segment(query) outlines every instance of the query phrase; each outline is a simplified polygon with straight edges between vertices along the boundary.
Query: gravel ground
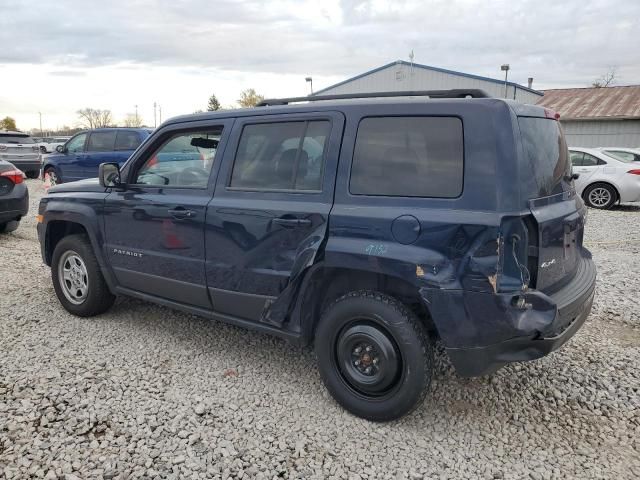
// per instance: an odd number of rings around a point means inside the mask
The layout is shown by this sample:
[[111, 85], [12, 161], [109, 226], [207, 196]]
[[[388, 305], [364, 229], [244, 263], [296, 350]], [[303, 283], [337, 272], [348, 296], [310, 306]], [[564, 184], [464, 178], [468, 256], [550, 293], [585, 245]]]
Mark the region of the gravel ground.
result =
[[640, 478], [640, 311], [637, 300], [640, 272], [640, 206], [623, 206], [609, 212], [589, 211], [586, 239], [599, 267], [597, 295], [590, 320], [565, 348], [539, 361], [511, 365], [488, 377], [465, 379], [458, 377], [441, 356], [430, 396], [417, 411], [400, 421], [378, 425], [353, 417], [339, 407], [322, 387], [311, 349], [294, 347], [280, 340], [134, 300], [120, 299], [109, 313], [93, 319], [76, 319], [63, 310], [54, 295], [48, 269], [41, 262], [33, 218], [42, 192], [40, 181], [30, 180], [31, 212], [17, 231], [0, 239], [0, 478], [307, 478], [617, 478]]

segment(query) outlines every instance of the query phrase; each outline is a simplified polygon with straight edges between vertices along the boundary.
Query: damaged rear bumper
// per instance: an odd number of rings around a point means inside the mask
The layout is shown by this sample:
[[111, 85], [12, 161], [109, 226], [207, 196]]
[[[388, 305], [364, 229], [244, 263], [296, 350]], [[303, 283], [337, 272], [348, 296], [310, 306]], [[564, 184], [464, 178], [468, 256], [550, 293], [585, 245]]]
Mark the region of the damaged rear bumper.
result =
[[538, 291], [529, 291], [519, 296], [525, 296], [526, 308], [520, 308], [513, 302], [517, 294], [494, 294], [479, 292], [422, 289], [421, 293], [429, 308], [448, 355], [460, 375], [470, 377], [492, 373], [508, 363], [538, 359], [559, 348], [571, 338], [583, 324], [591, 311], [595, 288], [596, 268], [591, 258], [584, 257], [572, 281], [554, 294], [548, 295]]

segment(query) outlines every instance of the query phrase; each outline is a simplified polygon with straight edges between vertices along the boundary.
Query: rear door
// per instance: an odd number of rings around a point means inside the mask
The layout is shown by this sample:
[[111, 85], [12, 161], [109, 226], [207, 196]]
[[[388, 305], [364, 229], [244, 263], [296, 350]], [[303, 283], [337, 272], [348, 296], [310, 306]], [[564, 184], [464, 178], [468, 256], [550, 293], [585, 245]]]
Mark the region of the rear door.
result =
[[342, 114], [330, 112], [304, 114], [270, 115], [237, 119], [225, 156], [213, 199], [208, 206], [206, 224], [206, 276], [214, 311], [257, 322], [265, 309], [315, 258], [315, 254], [325, 237], [329, 213], [332, 205], [335, 174], [344, 120]]
[[520, 175], [521, 193], [528, 204], [536, 222], [537, 232], [537, 239], [530, 239], [530, 245], [537, 241], [537, 271], [536, 288], [543, 291], [551, 292], [571, 280], [582, 258], [582, 245], [585, 214], [586, 210], [580, 197], [576, 193], [571, 177], [571, 161], [562, 130], [558, 122], [554, 119], [535, 117], [518, 117], [524, 155], [520, 167]]
[[101, 163], [117, 161], [117, 155], [115, 151], [115, 146], [117, 130], [105, 130], [103, 131], [94, 131], [90, 133], [87, 145], [86, 151], [80, 160], [80, 167], [83, 178], [92, 178], [98, 176], [98, 168]]

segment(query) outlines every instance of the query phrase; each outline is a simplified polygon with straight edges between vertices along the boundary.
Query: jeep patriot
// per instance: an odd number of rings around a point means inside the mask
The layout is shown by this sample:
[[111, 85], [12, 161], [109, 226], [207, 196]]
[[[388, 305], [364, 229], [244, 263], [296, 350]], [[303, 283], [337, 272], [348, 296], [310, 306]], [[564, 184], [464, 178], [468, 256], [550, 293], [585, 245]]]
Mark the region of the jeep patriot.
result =
[[124, 164], [102, 163], [98, 178], [54, 186], [40, 202], [38, 232], [44, 261], [50, 266], [54, 289], [65, 310], [84, 318], [106, 312], [118, 294], [131, 296], [201, 316], [277, 335], [297, 343], [314, 345], [321, 377], [335, 400], [355, 415], [379, 422], [402, 417], [420, 404], [429, 388], [433, 367], [433, 343], [438, 339], [461, 376], [487, 375], [508, 363], [538, 359], [563, 345], [582, 326], [592, 306], [596, 273], [590, 253], [582, 246], [586, 207], [575, 191], [565, 138], [554, 111], [486, 96], [483, 91], [445, 91], [340, 95], [267, 100], [258, 107], [180, 116], [163, 123]]

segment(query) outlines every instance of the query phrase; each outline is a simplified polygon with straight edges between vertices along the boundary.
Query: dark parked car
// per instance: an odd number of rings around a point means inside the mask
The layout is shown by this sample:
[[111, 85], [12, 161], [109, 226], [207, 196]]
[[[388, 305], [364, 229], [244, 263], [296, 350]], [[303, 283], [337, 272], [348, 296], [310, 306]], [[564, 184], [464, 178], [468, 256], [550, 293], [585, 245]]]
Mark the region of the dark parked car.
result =
[[41, 160], [38, 146], [32, 137], [25, 133], [14, 131], [0, 131], [0, 159], [11, 163], [25, 173], [28, 178], [37, 178], [39, 174]]
[[[355, 414], [378, 422], [398, 418], [414, 409], [428, 392], [433, 366], [433, 340], [440, 339], [457, 371], [464, 376], [487, 375], [509, 362], [537, 359], [562, 346], [581, 326], [591, 310], [596, 274], [590, 253], [583, 247], [584, 203], [575, 192], [565, 137], [553, 111], [486, 96], [482, 91], [453, 91], [412, 93], [413, 98], [371, 98], [400, 96], [381, 93], [345, 102], [341, 96], [271, 100], [256, 108], [177, 117], [163, 124], [124, 165], [102, 164], [99, 178], [55, 187], [40, 201], [38, 230], [44, 261], [50, 266], [54, 288], [63, 307], [77, 316], [93, 316], [108, 310], [117, 295], [128, 295], [210, 318], [274, 334], [301, 344], [314, 343], [322, 378], [336, 401]], [[198, 154], [173, 155], [177, 143]]]
[[122, 165], [145, 139], [150, 135], [151, 130], [142, 128], [105, 128], [81, 132], [72, 137], [63, 145], [56, 146], [56, 153], [46, 156], [42, 166], [43, 174], [48, 174], [52, 184], [67, 182], [97, 177], [99, 164], [107, 162], [113, 162]]
[[28, 190], [24, 181], [24, 175], [22, 171], [16, 168], [13, 164], [0, 159], [0, 233], [7, 233], [16, 230], [22, 217], [28, 213], [29, 201]]

